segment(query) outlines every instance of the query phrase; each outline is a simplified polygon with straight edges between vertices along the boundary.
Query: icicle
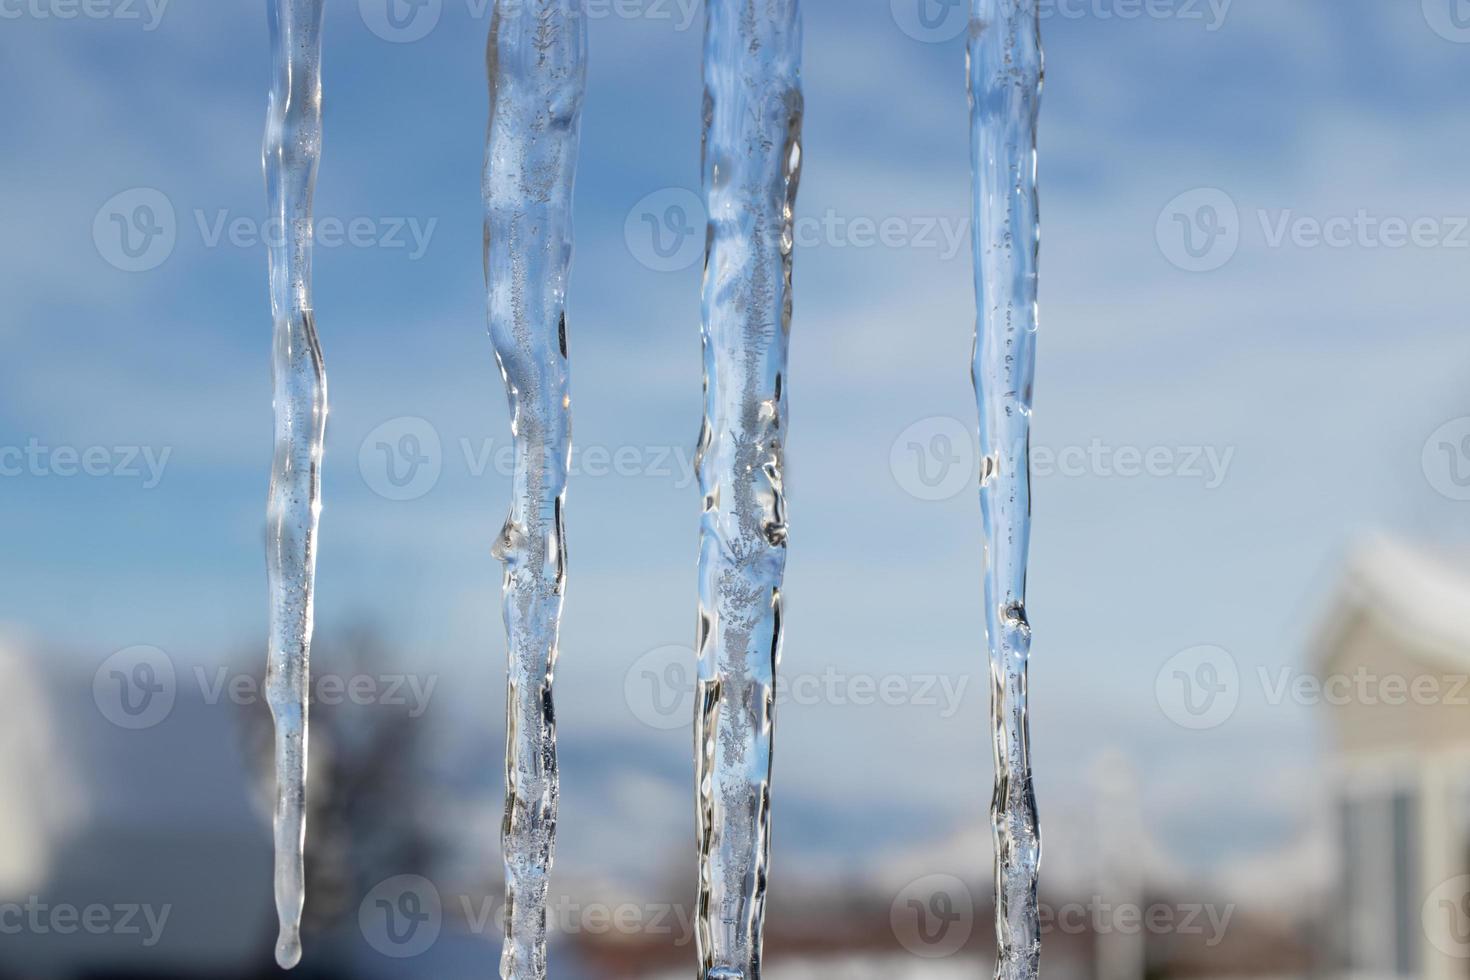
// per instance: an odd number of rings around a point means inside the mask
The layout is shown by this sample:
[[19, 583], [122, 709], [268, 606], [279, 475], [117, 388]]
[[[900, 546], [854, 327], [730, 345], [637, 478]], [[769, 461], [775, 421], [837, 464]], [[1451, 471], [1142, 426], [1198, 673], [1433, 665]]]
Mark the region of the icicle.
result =
[[564, 307], [572, 244], [572, 202], [586, 70], [586, 11], [582, 0], [497, 0], [487, 50], [491, 108], [483, 188], [485, 203], [485, 258], [489, 327], [509, 401], [516, 449], [512, 509], [493, 553], [505, 563], [503, 610], [508, 639], [506, 806], [502, 835], [507, 905], [500, 977], [524, 980], [546, 976], [547, 898], [556, 831], [558, 780], [552, 690], [565, 578], [564, 504], [571, 445], [569, 381]]
[[267, 698], [276, 725], [275, 894], [280, 926], [276, 957], [283, 969], [295, 966], [301, 958], [300, 923], [303, 908], [309, 654], [313, 623], [313, 594], [320, 499], [320, 472], [326, 415], [326, 383], [311, 304], [312, 203], [321, 143], [320, 35], [324, 0], [266, 0], [274, 55], [274, 83], [270, 94], [264, 161], [271, 217], [286, 233], [268, 249], [274, 334], [275, 451], [268, 509], [267, 552], [270, 608]]
[[1038, 0], [973, 0], [968, 60], [975, 218], [973, 225], [978, 318], [973, 374], [980, 414], [980, 432], [984, 469], [980, 494], [987, 540], [985, 605], [992, 678], [992, 717], [996, 779], [992, 807], [996, 875], [997, 980], [1036, 980], [1041, 952], [1036, 882], [1041, 848], [1029, 755], [1027, 676], [1031, 632], [1024, 608], [1030, 530], [1029, 441], [1037, 315], [1038, 208], [1036, 182], [1036, 130], [1043, 73]]
[[798, 0], [707, 0], [703, 179], [710, 224], [704, 292], [705, 417], [697, 456], [703, 508], [699, 580], [699, 679], [696, 726], [700, 867], [697, 932], [702, 976], [709, 980], [759, 980], [768, 866], [774, 682], [781, 643], [781, 586], [787, 550], [783, 486], [783, 442], [787, 411], [786, 368], [791, 311], [792, 215], [799, 177], [802, 98], [800, 83], [801, 21]]

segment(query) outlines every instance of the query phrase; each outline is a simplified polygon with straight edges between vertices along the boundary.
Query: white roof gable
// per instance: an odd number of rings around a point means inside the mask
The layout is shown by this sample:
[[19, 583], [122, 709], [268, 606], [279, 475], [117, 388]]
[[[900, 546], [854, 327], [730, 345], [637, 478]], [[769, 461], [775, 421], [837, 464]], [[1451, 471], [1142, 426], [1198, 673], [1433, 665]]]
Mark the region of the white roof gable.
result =
[[1353, 552], [1314, 643], [1317, 662], [1324, 662], [1336, 654], [1342, 633], [1359, 615], [1371, 618], [1378, 627], [1424, 657], [1456, 669], [1470, 669], [1470, 570], [1415, 546], [1381, 534], [1364, 541]]

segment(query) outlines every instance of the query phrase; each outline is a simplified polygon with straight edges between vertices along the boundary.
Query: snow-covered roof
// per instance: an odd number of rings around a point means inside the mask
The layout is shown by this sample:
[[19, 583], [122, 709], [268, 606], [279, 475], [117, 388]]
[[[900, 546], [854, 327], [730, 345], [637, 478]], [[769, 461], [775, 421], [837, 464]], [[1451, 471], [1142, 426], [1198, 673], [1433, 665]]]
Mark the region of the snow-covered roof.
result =
[[1341, 633], [1358, 615], [1371, 618], [1377, 626], [1425, 657], [1460, 670], [1470, 666], [1470, 569], [1419, 547], [1385, 535], [1375, 535], [1355, 548], [1321, 628], [1315, 646], [1319, 662], [1335, 654]]

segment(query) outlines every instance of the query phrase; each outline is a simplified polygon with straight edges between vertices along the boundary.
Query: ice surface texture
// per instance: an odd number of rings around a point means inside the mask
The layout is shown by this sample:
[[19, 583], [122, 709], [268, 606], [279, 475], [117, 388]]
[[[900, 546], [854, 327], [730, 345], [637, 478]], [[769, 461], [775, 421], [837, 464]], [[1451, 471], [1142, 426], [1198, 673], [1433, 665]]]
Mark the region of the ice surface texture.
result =
[[491, 113], [483, 181], [485, 216], [485, 270], [490, 334], [509, 401], [515, 457], [511, 511], [493, 551], [504, 564], [503, 610], [508, 646], [506, 804], [502, 835], [506, 890], [505, 932], [500, 977], [527, 980], [546, 976], [547, 899], [556, 833], [558, 784], [553, 686], [566, 572], [564, 511], [571, 446], [571, 426], [565, 300], [572, 249], [572, 201], [586, 73], [587, 17], [582, 0], [497, 0], [487, 50]]
[[1040, 955], [1037, 883], [1041, 844], [1029, 754], [1027, 672], [1031, 640], [1025, 597], [1030, 528], [1030, 429], [1037, 321], [1037, 266], [1039, 246], [1036, 135], [1043, 71], [1037, 0], [973, 0], [968, 60], [974, 187], [974, 245], [977, 322], [973, 375], [979, 409], [983, 472], [980, 492], [986, 538], [985, 609], [992, 682], [992, 722], [996, 778], [992, 806], [996, 886], [997, 980], [1036, 980]]
[[709, 220], [703, 302], [705, 409], [697, 466], [703, 502], [699, 567], [698, 668], [696, 743], [699, 862], [697, 933], [701, 975], [708, 980], [759, 980], [769, 847], [774, 685], [782, 633], [782, 587], [787, 541], [783, 472], [787, 401], [787, 353], [791, 320], [792, 222], [801, 162], [801, 21], [799, 0], [707, 0], [703, 181]]

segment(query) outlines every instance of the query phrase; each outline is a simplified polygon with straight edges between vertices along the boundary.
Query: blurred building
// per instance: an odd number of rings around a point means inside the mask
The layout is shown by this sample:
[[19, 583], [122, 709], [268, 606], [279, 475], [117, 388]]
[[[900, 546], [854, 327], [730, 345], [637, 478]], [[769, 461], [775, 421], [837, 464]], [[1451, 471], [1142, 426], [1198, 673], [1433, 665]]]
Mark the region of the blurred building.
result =
[[80, 819], [87, 805], [86, 787], [70, 755], [66, 753], [50, 696], [23, 639], [0, 630], [0, 897], [22, 896], [39, 887], [52, 873], [68, 836]]
[[1336, 589], [1314, 645], [1315, 675], [1291, 696], [1320, 699], [1327, 711], [1342, 872], [1335, 942], [1339, 975], [1364, 978], [1413, 977], [1435, 980], [1470, 977], [1470, 711], [1470, 573], [1428, 553], [1382, 537], [1359, 547]]
[[[180, 670], [179, 695], [166, 717], [155, 726], [137, 730], [118, 728], [97, 708], [90, 674], [62, 669], [43, 678], [60, 742], [56, 753], [86, 777], [86, 807], [62, 838], [45, 877], [26, 890], [0, 895], [6, 902], [39, 904], [42, 909], [103, 907], [117, 912], [118, 920], [103, 931], [28, 928], [5, 937], [0, 976], [47, 978], [137, 976], [253, 977], [275, 926], [269, 878], [271, 855], [268, 822], [249, 792], [251, 768], [243, 753], [235, 710], [205, 703], [191, 683], [192, 673]], [[15, 811], [9, 797], [3, 812]]]

